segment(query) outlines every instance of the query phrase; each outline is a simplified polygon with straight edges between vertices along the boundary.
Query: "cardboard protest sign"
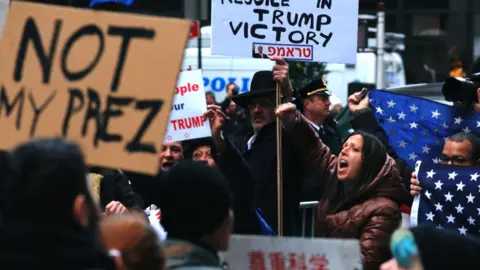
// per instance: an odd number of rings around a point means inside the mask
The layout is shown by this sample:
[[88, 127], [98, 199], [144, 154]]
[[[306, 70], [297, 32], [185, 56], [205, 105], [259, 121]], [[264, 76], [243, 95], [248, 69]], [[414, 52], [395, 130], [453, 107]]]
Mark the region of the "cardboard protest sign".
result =
[[362, 264], [360, 254], [360, 245], [358, 240], [315, 239], [280, 237], [243, 236], [235, 235], [231, 237], [228, 253], [224, 255], [230, 269], [236, 270], [243, 269], [340, 269], [348, 270], [362, 269]]
[[11, 7], [0, 44], [0, 128], [2, 132], [1, 149], [9, 149], [17, 144], [35, 137], [63, 137], [77, 141], [82, 146], [89, 164], [154, 174], [157, 170], [157, 159], [162, 144], [178, 74], [190, 26], [188, 21], [85, 10], [15, 1]]
[[288, 60], [356, 64], [359, 0], [254, 0], [212, 0], [212, 54], [217, 55], [260, 58], [266, 58], [270, 56], [279, 56]]
[[178, 83], [175, 89], [174, 103], [172, 107], [172, 111], [170, 115], [169, 123], [167, 133], [165, 137], [165, 142], [170, 142], [181, 141], [212, 136], [208, 119], [204, 118], [203, 114], [207, 111], [205, 93], [203, 82], [202, 70], [195, 70], [193, 71], [185, 71], [180, 73]]

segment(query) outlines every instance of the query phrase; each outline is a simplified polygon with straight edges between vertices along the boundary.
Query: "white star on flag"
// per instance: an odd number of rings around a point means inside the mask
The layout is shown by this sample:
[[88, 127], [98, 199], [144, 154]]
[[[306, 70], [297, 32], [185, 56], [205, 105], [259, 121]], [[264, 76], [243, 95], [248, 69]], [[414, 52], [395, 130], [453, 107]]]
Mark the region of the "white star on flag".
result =
[[462, 183], [464, 182], [459, 182], [461, 183], [456, 184], [457, 188], [457, 191], [463, 191], [463, 188], [466, 186]]
[[455, 219], [455, 217], [450, 214], [451, 215], [447, 216], [448, 221], [446, 222], [450, 223], [454, 223]]
[[450, 127], [445, 123], [443, 123], [442, 126], [444, 129], [448, 129]]
[[427, 190], [425, 193], [426, 197], [429, 199], [431, 199], [431, 195], [433, 195]]
[[435, 215], [431, 212], [426, 214], [427, 218], [427, 220], [429, 220], [433, 221], [433, 219]]
[[436, 187], [434, 188], [436, 189], [440, 189], [441, 191], [443, 184], [439, 179], [438, 181], [434, 183]]
[[378, 113], [382, 115], [383, 115], [383, 111], [381, 107], [376, 107], [376, 113]]
[[439, 110], [435, 110], [435, 111], [430, 112], [432, 113], [432, 118], [438, 119], [438, 117], [442, 114], [437, 111]]
[[458, 229], [461, 235], [466, 235], [467, 231], [467, 230], [463, 225], [462, 227]]
[[416, 129], [418, 126], [418, 124], [414, 122], [413, 122], [409, 124], [411, 129]]
[[387, 119], [388, 122], [393, 124], [394, 123], [397, 121], [394, 119], [393, 118], [391, 115], [389, 119]]
[[474, 196], [470, 193], [467, 197], [466, 195], [467, 201], [467, 203], [474, 203], [475, 196]]
[[454, 118], [454, 123], [460, 125], [463, 120], [461, 117], [456, 117], [458, 118]]
[[442, 212], [443, 210], [443, 205], [442, 205], [439, 203], [438, 203], [434, 205], [436, 207], [436, 211], [438, 211]]
[[466, 133], [470, 133], [472, 131], [467, 127], [469, 126], [466, 127], [462, 130]]
[[400, 140], [400, 144], [399, 147], [401, 148], [405, 148], [407, 144], [406, 142], [402, 140], [401, 142]]
[[480, 128], [480, 121], [477, 121], [477, 128]]
[[455, 208], [458, 214], [459, 213], [463, 213], [464, 207], [462, 207], [459, 203]]
[[452, 198], [455, 197], [449, 192], [447, 192], [449, 193], [444, 195], [446, 199], [446, 201], [448, 201], [452, 202]]
[[388, 106], [388, 108], [394, 108], [396, 104], [392, 99], [391, 101], [387, 102]]
[[400, 120], [405, 120], [406, 115], [403, 111], [400, 113], [398, 113], [399, 119]]
[[427, 172], [427, 178], [433, 178], [433, 176], [437, 173], [432, 169], [431, 171]]
[[454, 171], [453, 172], [448, 174], [449, 176], [448, 180], [449, 179], [450, 179], [454, 180], [458, 174]]
[[423, 148], [422, 152], [428, 154], [431, 149], [426, 145], [423, 147], [421, 148]]
[[470, 215], [469, 219], [467, 219], [470, 225], [475, 225], [475, 219], [473, 219]]
[[418, 109], [419, 108], [415, 106], [415, 105], [414, 103], [411, 107], [410, 105], [410, 111], [414, 113], [416, 113]]
[[409, 156], [409, 159], [412, 160], [416, 160], [417, 156], [418, 157], [415, 153], [411, 153]]
[[470, 175], [471, 177], [471, 181], [477, 181], [478, 177], [480, 177], [480, 175], [477, 173]]

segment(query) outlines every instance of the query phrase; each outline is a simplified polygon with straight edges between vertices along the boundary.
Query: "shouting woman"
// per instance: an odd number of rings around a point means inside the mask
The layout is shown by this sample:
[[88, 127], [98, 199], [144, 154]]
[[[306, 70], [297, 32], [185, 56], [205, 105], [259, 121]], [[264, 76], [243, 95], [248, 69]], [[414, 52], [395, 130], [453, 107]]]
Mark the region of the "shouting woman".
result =
[[295, 104], [287, 103], [279, 106], [276, 111], [277, 116], [282, 120], [284, 126], [293, 137], [299, 138], [296, 142], [302, 153], [306, 165], [315, 172], [317, 178], [321, 183], [323, 192], [316, 211], [316, 219], [315, 236], [327, 238], [354, 238], [360, 241], [362, 261], [366, 270], [373, 269], [378, 269], [381, 264], [390, 258], [389, 245], [389, 238], [399, 226], [401, 221], [401, 213], [399, 205], [408, 195], [397, 170], [393, 159], [387, 155], [386, 148], [376, 137], [367, 133], [357, 132], [350, 135], [345, 141], [338, 157], [332, 154], [329, 148], [322, 142], [303, 116], [296, 109]]

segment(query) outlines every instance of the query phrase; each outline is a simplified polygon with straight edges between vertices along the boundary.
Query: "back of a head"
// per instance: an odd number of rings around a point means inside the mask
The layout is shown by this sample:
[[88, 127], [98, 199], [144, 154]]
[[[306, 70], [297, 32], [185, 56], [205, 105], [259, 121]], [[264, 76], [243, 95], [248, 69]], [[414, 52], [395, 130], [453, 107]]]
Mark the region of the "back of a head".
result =
[[160, 241], [158, 236], [145, 217], [140, 214], [131, 214], [133, 215], [111, 216], [105, 217], [100, 223], [100, 236], [105, 247], [111, 251], [116, 250], [120, 252], [119, 257], [121, 261], [117, 261], [118, 269], [135, 270], [159, 270], [164, 269], [165, 258]]
[[163, 196], [162, 200], [164, 204], [160, 206], [162, 217], [161, 221], [168, 234], [169, 238], [183, 239], [189, 241], [201, 240], [200, 238], [215, 231], [228, 217], [233, 204], [233, 198], [227, 181], [221, 172], [217, 169], [209, 167], [208, 165], [200, 162], [188, 161], [184, 161], [174, 166], [168, 173], [163, 186], [164, 190], [159, 196]]
[[[52, 223], [59, 222], [71, 223], [73, 219], [72, 208], [73, 202], [78, 194], [88, 194], [88, 189], [85, 177], [86, 168], [81, 150], [76, 144], [62, 139], [40, 139], [30, 141], [19, 146], [10, 152], [8, 159], [10, 177], [3, 179], [0, 191], [0, 205], [2, 213], [6, 220], [10, 219], [14, 221], [22, 219], [31, 222], [48, 222]], [[25, 210], [33, 207], [41, 211], [30, 211], [28, 215], [23, 214]]]

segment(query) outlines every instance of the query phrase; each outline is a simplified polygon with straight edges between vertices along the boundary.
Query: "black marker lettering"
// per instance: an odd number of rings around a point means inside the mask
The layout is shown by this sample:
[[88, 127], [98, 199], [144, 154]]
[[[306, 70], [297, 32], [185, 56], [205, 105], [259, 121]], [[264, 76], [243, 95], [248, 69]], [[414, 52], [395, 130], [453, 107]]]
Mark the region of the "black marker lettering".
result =
[[116, 67], [111, 86], [111, 91], [115, 93], [118, 89], [127, 54], [130, 42], [133, 38], [139, 38], [151, 40], [155, 37], [155, 30], [151, 29], [138, 28], [130, 27], [110, 26], [108, 30], [108, 34], [114, 36], [118, 36], [122, 37], [122, 42]]
[[[273, 14], [272, 23], [273, 24], [277, 24], [283, 25], [283, 20], [282, 22], [281, 18], [284, 14], [285, 13], [281, 10], [274, 10]], [[278, 23], [277, 22], [278, 20]]]
[[88, 102], [82, 127], [81, 135], [84, 137], [88, 134], [88, 128], [90, 120], [94, 120], [96, 128], [93, 143], [95, 147], [98, 147], [98, 138], [102, 136], [100, 136], [102, 128], [101, 123], [100, 109], [101, 105], [100, 101], [100, 97], [96, 90], [88, 88], [87, 92], [88, 98]]
[[[101, 31], [96, 25], [91, 24], [83, 27], [77, 30], [67, 41], [62, 52], [61, 59], [61, 68], [67, 80], [72, 81], [77, 81], [82, 79], [90, 73], [95, 67], [98, 63], [102, 55], [104, 50], [105, 42], [104, 37]], [[85, 36], [97, 36], [99, 41], [99, 48], [97, 49], [97, 53], [94, 59], [90, 63], [89, 65], [82, 70], [76, 71], [70, 71], [67, 67], [67, 59], [73, 45], [76, 41]]]
[[332, 4], [332, 0], [317, 0], [317, 8], [325, 9], [323, 8], [327, 7], [329, 9], [331, 9]]
[[314, 15], [312, 14], [301, 13], [299, 21], [298, 26], [301, 27], [304, 25], [310, 27], [310, 29], [313, 29], [314, 25]]
[[326, 35], [322, 33], [319, 35], [324, 38], [325, 38], [325, 40], [322, 45], [324, 47], [326, 47], [329, 42], [333, 36], [333, 33], [332, 32], [330, 33], [327, 35]]
[[129, 105], [135, 100], [132, 98], [120, 98], [116, 97], [108, 96], [107, 103], [104, 115], [103, 124], [103, 129], [102, 140], [106, 142], [114, 142], [122, 140], [122, 134], [110, 134], [108, 131], [109, 122], [111, 118], [116, 118], [120, 117], [124, 114], [121, 108], [114, 109], [113, 106], [124, 107]]
[[316, 37], [316, 33], [311, 31], [308, 31], [307, 34], [306, 40], [306, 44], [311, 44], [310, 41], [311, 41], [317, 45], [320, 43], [315, 39]]
[[[293, 26], [297, 25], [297, 24], [299, 17], [298, 13], [287, 12], [287, 21], [289, 25]], [[293, 19], [292, 17], [293, 15]]]
[[48, 56], [43, 45], [39, 30], [36, 24], [34, 19], [30, 17], [26, 21], [19, 47], [16, 60], [14, 72], [14, 80], [17, 82], [22, 81], [25, 58], [29, 42], [31, 41], [34, 47], [36, 53], [39, 60], [43, 76], [42, 82], [45, 84], [49, 83], [51, 75], [51, 69], [54, 55], [56, 50], [58, 38], [62, 23], [60, 20], [56, 20], [49, 49]]
[[298, 44], [303, 43], [305, 39], [304, 35], [302, 31], [292, 31], [289, 35], [289, 40], [291, 43]]
[[150, 109], [150, 112], [146, 116], [144, 121], [140, 127], [132, 140], [127, 144], [126, 148], [127, 152], [133, 153], [136, 152], [145, 152], [154, 154], [157, 152], [153, 143], [142, 143], [141, 140], [154, 119], [159, 112], [160, 112], [163, 105], [163, 100], [145, 100], [141, 101], [136, 101], [136, 110], [143, 110]]
[[317, 31], [321, 31], [322, 27], [322, 25], [329, 25], [331, 22], [332, 21], [330, 16], [325, 14], [321, 14], [323, 15], [319, 15], [317, 19], [317, 24], [316, 29]]
[[268, 29], [267, 25], [259, 24], [253, 24], [251, 28], [251, 33], [250, 33], [253, 38], [261, 39], [265, 39], [266, 37], [266, 35], [257, 33], [257, 30], [262, 29]]
[[[67, 107], [67, 111], [65, 115], [62, 127], [62, 136], [66, 137], [68, 133], [68, 129], [70, 121], [71, 118], [73, 114], [79, 112], [82, 108], [84, 104], [84, 97], [80, 89], [71, 88], [73, 89], [69, 89], [69, 102]], [[80, 102], [75, 106], [76, 102], [74, 101], [78, 100]]]
[[286, 32], [286, 28], [277, 26], [273, 27], [272, 26], [272, 30], [277, 33], [276, 34], [275, 40], [277, 41], [281, 41], [281, 39], [282, 33]]
[[16, 106], [18, 103], [18, 108], [16, 122], [16, 130], [20, 130], [21, 126], [21, 122], [23, 110], [25, 95], [25, 91], [24, 87], [21, 87], [19, 91], [13, 100], [10, 104], [6, 88], [2, 85], [1, 89], [0, 98], [0, 118], [4, 107], [6, 112], [6, 117], [9, 117]]
[[229, 24], [233, 34], [236, 35], [237, 35], [237, 34], [241, 28], [243, 24], [243, 22], [240, 22], [234, 29], [233, 24], [233, 23], [232, 20]]
[[262, 15], [267, 14], [269, 14], [269, 10], [263, 9], [255, 9], [254, 8], [253, 13], [258, 14], [258, 21], [263, 21], [264, 16]]
[[57, 91], [53, 91], [45, 101], [40, 107], [37, 107], [32, 93], [29, 93], [28, 97], [31, 105], [34, 112], [34, 116], [32, 122], [30, 132], [30, 137], [34, 137], [40, 114], [45, 110], [45, 109], [53, 100], [57, 93]]

